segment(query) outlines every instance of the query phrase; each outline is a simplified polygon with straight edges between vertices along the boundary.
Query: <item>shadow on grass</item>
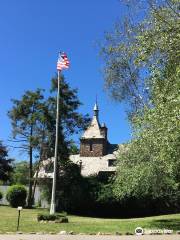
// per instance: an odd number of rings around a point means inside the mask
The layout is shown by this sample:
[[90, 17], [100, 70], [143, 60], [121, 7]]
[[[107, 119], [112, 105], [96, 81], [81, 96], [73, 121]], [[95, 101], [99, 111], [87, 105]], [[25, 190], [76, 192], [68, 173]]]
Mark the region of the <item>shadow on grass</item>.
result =
[[168, 229], [176, 230], [180, 230], [180, 219], [162, 219], [160, 220], [154, 220], [151, 222], [150, 223], [151, 228]]

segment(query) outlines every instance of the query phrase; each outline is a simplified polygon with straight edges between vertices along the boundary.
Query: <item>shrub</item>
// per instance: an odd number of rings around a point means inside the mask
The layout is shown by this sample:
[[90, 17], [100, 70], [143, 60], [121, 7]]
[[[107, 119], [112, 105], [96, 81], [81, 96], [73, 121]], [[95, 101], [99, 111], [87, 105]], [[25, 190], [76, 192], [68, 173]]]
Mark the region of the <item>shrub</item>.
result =
[[2, 200], [3, 196], [3, 194], [0, 190], [0, 200]]
[[67, 218], [65, 213], [61, 213], [63, 214], [51, 214], [53, 215], [47, 214], [38, 214], [37, 219], [39, 221], [55, 221], [57, 223], [66, 223], [68, 222], [68, 218]]
[[26, 202], [27, 192], [26, 188], [22, 185], [14, 185], [10, 187], [9, 186], [6, 196], [7, 201], [9, 202], [12, 207], [24, 206], [22, 207], [24, 207]]

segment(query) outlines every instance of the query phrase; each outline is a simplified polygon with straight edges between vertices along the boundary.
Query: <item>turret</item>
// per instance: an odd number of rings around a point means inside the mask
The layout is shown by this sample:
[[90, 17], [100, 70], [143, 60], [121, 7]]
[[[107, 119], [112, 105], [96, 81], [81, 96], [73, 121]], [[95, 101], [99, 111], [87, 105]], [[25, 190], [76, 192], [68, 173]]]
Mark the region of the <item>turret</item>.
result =
[[99, 110], [98, 106], [97, 101], [96, 102], [93, 109], [94, 113], [90, 126], [87, 129], [82, 136], [80, 140], [81, 141], [80, 150], [80, 156], [92, 157], [96, 157], [105, 155], [107, 151], [107, 129], [105, 125], [105, 124], [101, 127], [100, 123], [99, 122]]

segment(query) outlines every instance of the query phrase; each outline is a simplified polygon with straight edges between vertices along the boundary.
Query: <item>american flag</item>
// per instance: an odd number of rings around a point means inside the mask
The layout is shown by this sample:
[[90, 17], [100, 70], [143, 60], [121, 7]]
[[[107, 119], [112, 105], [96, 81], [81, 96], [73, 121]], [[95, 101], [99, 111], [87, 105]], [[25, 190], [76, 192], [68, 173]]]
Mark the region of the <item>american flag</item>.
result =
[[69, 68], [69, 61], [67, 56], [66, 53], [62, 52], [64, 53], [60, 53], [58, 58], [57, 65], [57, 70], [62, 71], [60, 70], [67, 69]]

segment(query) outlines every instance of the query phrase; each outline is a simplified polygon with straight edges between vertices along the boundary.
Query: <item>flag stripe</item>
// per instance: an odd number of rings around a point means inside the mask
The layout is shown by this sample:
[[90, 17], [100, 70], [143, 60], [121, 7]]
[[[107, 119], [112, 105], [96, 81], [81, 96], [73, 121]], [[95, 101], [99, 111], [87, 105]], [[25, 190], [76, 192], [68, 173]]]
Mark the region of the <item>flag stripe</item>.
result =
[[65, 53], [61, 53], [63, 54], [60, 54], [57, 62], [57, 70], [61, 70], [60, 71], [64, 69], [68, 69], [70, 64], [69, 60], [68, 59], [66, 54]]

